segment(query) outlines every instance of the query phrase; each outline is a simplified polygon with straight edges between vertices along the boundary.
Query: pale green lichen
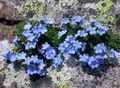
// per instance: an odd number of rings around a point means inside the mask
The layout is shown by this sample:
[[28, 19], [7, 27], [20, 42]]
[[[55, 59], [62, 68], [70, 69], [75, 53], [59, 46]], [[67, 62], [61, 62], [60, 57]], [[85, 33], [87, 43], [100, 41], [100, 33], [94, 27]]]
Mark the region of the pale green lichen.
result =
[[109, 23], [109, 22], [113, 24], [114, 24], [115, 20], [115, 17], [110, 14], [111, 13], [107, 13], [105, 14], [99, 14], [97, 17], [98, 20], [104, 23]]
[[112, 23], [113, 26], [115, 23], [115, 17], [112, 15], [111, 15], [110, 11], [113, 4], [111, 0], [100, 0], [96, 5], [99, 12], [97, 18], [98, 20], [102, 22], [108, 26], [109, 26], [109, 23]]
[[48, 69], [48, 75], [50, 75], [50, 77], [51, 77], [53, 82], [60, 88], [66, 88], [68, 84], [68, 82], [71, 78], [70, 71], [69, 73], [70, 68], [68, 68], [65, 64], [64, 67], [62, 67], [61, 71], [57, 72], [58, 71], [53, 71], [50, 69]]
[[[73, 74], [78, 74], [77, 69], [78, 71], [77, 67], [69, 67], [68, 65], [68, 61], [67, 63], [68, 59], [74, 60], [76, 58], [72, 57], [69, 56], [65, 58], [65, 63], [64, 61], [63, 66], [60, 71], [52, 70], [52, 68], [47, 69], [48, 73], [48, 74], [52, 79], [52, 80], [58, 87], [59, 88], [76, 88], [75, 85], [75, 84], [70, 80], [74, 78]], [[77, 62], [73, 63], [69, 63], [69, 65], [75, 65], [76, 63]]]
[[38, 0], [36, 0], [32, 1], [34, 0], [30, 0], [28, 1], [24, 4], [22, 6], [24, 14], [25, 13], [29, 12], [30, 11], [37, 13], [43, 13], [45, 10], [44, 5]]
[[5, 75], [4, 71], [0, 71], [0, 77], [4, 76]]
[[14, 4], [14, 7], [18, 9], [17, 10], [25, 16], [26, 16], [26, 14], [30, 12], [34, 14], [43, 14], [45, 11], [45, 7], [43, 3], [39, 0], [28, 0], [20, 6], [18, 6]]
[[76, 0], [60, 0], [59, 3], [60, 3], [62, 7], [66, 7], [71, 6], [78, 1]]
[[101, 0], [97, 3], [97, 7], [100, 12], [105, 13], [109, 11], [111, 9], [112, 5], [112, 1], [110, 0]]

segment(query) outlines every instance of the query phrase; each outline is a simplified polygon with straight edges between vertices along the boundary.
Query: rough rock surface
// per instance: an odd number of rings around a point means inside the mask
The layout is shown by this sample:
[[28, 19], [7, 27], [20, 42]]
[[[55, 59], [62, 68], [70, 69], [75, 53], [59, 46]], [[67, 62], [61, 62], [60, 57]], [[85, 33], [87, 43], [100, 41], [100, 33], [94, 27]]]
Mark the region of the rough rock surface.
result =
[[0, 3], [0, 18], [3, 19], [1, 18], [8, 20], [22, 20], [23, 18], [17, 10], [11, 5], [3, 3]]
[[[97, 14], [97, 10], [95, 4], [100, 0], [38, 0], [40, 1], [44, 4], [42, 5], [45, 6], [45, 11], [43, 15], [40, 14], [42, 13], [36, 14], [31, 13], [25, 15], [28, 19], [39, 20], [45, 15], [51, 18], [51, 17], [55, 18], [56, 21], [58, 21], [64, 16], [70, 17], [77, 14], [83, 16], [84, 18], [88, 18], [95, 17]], [[70, 67], [69, 66], [67, 73], [60, 79], [64, 79], [64, 77], [68, 77], [70, 74], [71, 78], [67, 81], [69, 84], [69, 88], [120, 88], [120, 66], [108, 69], [107, 72], [102, 75], [102, 77], [93, 76], [86, 73], [78, 66], [72, 68]], [[2, 62], [0, 62], [0, 88], [57, 88], [57, 87], [51, 79], [47, 77], [34, 82], [30, 81], [28, 76], [27, 76], [23, 70], [21, 70], [18, 72], [17, 72], [12, 68], [11, 68]], [[1, 0], [0, 3], [0, 40], [7, 39], [10, 41], [12, 41], [13, 34], [12, 34], [15, 29], [15, 25], [20, 22], [20, 21], [25, 19], [23, 14], [21, 12], [20, 14], [21, 8], [17, 8], [15, 7], [20, 7], [26, 3], [28, 1], [26, 0]], [[113, 0], [114, 2], [114, 4], [112, 10], [113, 15], [117, 16], [116, 20], [116, 28], [119, 32], [120, 30], [120, 1], [118, 0]], [[2, 46], [0, 46], [0, 47], [4, 47]], [[1, 50], [0, 52], [1, 54]], [[3, 71], [3, 75], [2, 73]]]
[[11, 26], [0, 23], [0, 40], [9, 39], [7, 40], [12, 41], [13, 35], [13, 31], [15, 30], [15, 26]]

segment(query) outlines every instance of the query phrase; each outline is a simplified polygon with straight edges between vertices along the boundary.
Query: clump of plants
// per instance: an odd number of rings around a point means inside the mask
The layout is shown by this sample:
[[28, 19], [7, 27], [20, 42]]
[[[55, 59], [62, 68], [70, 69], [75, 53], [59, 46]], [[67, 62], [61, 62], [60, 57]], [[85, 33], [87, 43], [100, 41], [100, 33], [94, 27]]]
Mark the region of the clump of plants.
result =
[[24, 67], [28, 75], [32, 76], [37, 74], [41, 77], [45, 76], [47, 72], [47, 68], [53, 68], [53, 70], [58, 70], [62, 67], [62, 63], [63, 63], [66, 57], [71, 55], [76, 56], [76, 58], [79, 62], [82, 67], [90, 68], [94, 70], [99, 68], [102, 65], [115, 65], [117, 60], [116, 55], [117, 57], [117, 51], [115, 51], [116, 47], [114, 46], [119, 46], [120, 44], [120, 38], [113, 37], [116, 39], [112, 40], [113, 36], [111, 35], [115, 34], [107, 27], [103, 25], [99, 22], [95, 20], [91, 21], [89, 26], [85, 26], [85, 21], [82, 17], [78, 16], [73, 16], [73, 17], [69, 19], [65, 17], [61, 19], [60, 24], [56, 26], [55, 22], [52, 20], [45, 18], [43, 20], [39, 21], [35, 21], [25, 22], [18, 24], [14, 33], [15, 37], [13, 41], [14, 45], [15, 43], [15, 49], [14, 47], [13, 51], [8, 51], [5, 55], [7, 62], [10, 63], [14, 64], [15, 66]]

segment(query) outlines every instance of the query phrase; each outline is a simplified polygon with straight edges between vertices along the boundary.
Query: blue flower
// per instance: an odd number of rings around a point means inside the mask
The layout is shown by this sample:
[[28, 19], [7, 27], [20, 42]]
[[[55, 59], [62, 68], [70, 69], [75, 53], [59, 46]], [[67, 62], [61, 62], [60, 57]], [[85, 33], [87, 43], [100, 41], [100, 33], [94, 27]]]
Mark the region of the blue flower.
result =
[[105, 59], [104, 56], [98, 55], [96, 57], [97, 61], [98, 60], [100, 64], [104, 64], [105, 63]]
[[78, 23], [81, 25], [85, 24], [84, 23], [84, 19], [82, 17], [78, 16], [75, 16], [71, 18], [71, 23], [72, 25], [76, 25]]
[[84, 30], [79, 30], [75, 36], [78, 37], [76, 36], [85, 37], [89, 34]]
[[94, 19], [93, 19], [89, 22], [92, 22], [90, 23], [96, 26], [101, 25], [101, 23]]
[[83, 42], [81, 46], [82, 46], [81, 49], [83, 51], [85, 51], [86, 47], [86, 43]]
[[45, 24], [54, 24], [55, 21], [52, 19], [48, 19], [45, 17], [44, 16], [43, 20]]
[[87, 66], [89, 59], [89, 58], [88, 54], [84, 54], [79, 56], [79, 61], [81, 66]]
[[43, 34], [47, 32], [47, 30], [46, 26], [45, 26], [41, 24], [38, 25], [38, 30], [40, 30], [40, 33]]
[[37, 60], [36, 64], [38, 64], [38, 68], [41, 69], [43, 69], [45, 66], [45, 64], [43, 60], [41, 59], [42, 60]]
[[32, 42], [35, 38], [36, 36], [32, 33], [31, 33], [27, 36], [27, 40]]
[[62, 18], [60, 22], [61, 25], [65, 25], [69, 23], [69, 19], [67, 18]]
[[72, 44], [73, 42], [73, 46], [77, 52], [78, 49], [82, 49], [85, 48], [82, 42], [80, 42], [76, 40], [71, 42]]
[[99, 26], [97, 32], [98, 34], [102, 36], [104, 33], [105, 35], [105, 32], [109, 29], [107, 27], [103, 26]]
[[42, 49], [38, 51], [43, 54], [43, 56], [47, 58], [48, 59], [52, 59], [56, 56], [56, 52], [46, 41], [43, 45], [42, 43]]
[[32, 33], [31, 30], [27, 30], [23, 31], [22, 35], [26, 37], [27, 39], [27, 43], [23, 45], [25, 45], [25, 49], [28, 50], [28, 49], [32, 49], [36, 48], [36, 46], [38, 39], [39, 35], [37, 34]]
[[19, 41], [21, 40], [17, 37], [19, 36], [15, 36], [13, 40], [13, 42], [17, 48], [18, 45], [18, 41]]
[[111, 58], [116, 58], [117, 56], [117, 52], [113, 49], [111, 49], [108, 55], [110, 59]]
[[[39, 64], [37, 65], [41, 64], [44, 64], [43, 61], [43, 60], [38, 59], [38, 56], [36, 55], [32, 55], [29, 57], [27, 57], [23, 63], [23, 64], [28, 65], [30, 65], [30, 63]], [[42, 66], [43, 66], [44, 65], [42, 65]]]
[[72, 54], [75, 54], [78, 50], [79, 49], [83, 48], [82, 47], [82, 42], [77, 41], [75, 37], [71, 35], [68, 35], [64, 42], [60, 44], [58, 49], [62, 52], [60, 53], [63, 53], [64, 57], [66, 55]]
[[73, 40], [74, 42], [75, 38], [75, 37], [71, 35], [68, 35], [66, 39], [64, 40], [68, 42], [69, 42]]
[[92, 35], [96, 34], [96, 28], [94, 27], [90, 27], [92, 26], [88, 27], [86, 31], [88, 31], [90, 35]]
[[10, 52], [7, 52], [4, 56], [7, 60], [8, 61], [12, 62], [16, 61], [16, 56], [13, 52], [9, 51]]
[[59, 56], [55, 57], [53, 60], [52, 67], [56, 69], [61, 65], [63, 61], [61, 57]]
[[41, 33], [41, 31], [39, 30], [41, 30], [38, 25], [35, 25], [32, 30], [34, 34], [40, 35]]
[[19, 54], [18, 52], [17, 59], [18, 60], [25, 60], [26, 58], [26, 53], [22, 52], [20, 52]]
[[92, 69], [95, 69], [99, 67], [99, 63], [97, 59], [95, 57], [91, 56], [89, 59], [88, 64]]
[[30, 35], [31, 33], [31, 31], [29, 30], [24, 30], [22, 33], [22, 35], [26, 37]]
[[31, 61], [32, 63], [32, 58], [31, 57], [27, 57], [23, 63], [25, 65], [30, 65]]
[[107, 51], [107, 49], [105, 45], [103, 44], [105, 43], [100, 43], [102, 44], [97, 44], [94, 48], [96, 54], [103, 54], [104, 55]]
[[25, 31], [27, 28], [28, 30], [33, 26], [29, 23], [25, 25], [24, 27]]
[[45, 68], [44, 70], [45, 66], [45, 65], [42, 59], [38, 59], [38, 56], [37, 55], [33, 55], [30, 57], [26, 58], [24, 63], [22, 64], [25, 64], [27, 67], [27, 72], [29, 75], [38, 74], [41, 76], [45, 75]]
[[27, 50], [31, 49], [35, 49], [36, 47], [36, 42], [32, 41], [34, 42], [27, 42], [25, 45], [25, 49]]
[[43, 68], [41, 69], [33, 65], [28, 65], [27, 68], [27, 74], [30, 75], [39, 74], [40, 76], [44, 76], [45, 74], [45, 69]]
[[37, 63], [38, 59], [39, 60], [37, 55], [32, 55], [31, 58], [31, 62], [36, 63]]
[[47, 29], [45, 25], [40, 24], [35, 26], [34, 27], [32, 30], [34, 34], [39, 34], [37, 35], [43, 34], [47, 32]]
[[67, 30], [61, 30], [63, 31], [59, 31], [58, 34], [58, 38], [59, 38], [65, 34], [66, 34]]

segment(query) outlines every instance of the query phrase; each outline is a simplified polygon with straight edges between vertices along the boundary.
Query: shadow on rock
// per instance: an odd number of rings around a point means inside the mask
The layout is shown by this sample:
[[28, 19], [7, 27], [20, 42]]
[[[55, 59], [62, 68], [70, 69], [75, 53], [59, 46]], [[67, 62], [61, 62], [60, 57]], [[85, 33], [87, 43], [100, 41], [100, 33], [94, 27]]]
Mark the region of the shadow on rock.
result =
[[[31, 76], [31, 88], [57, 88], [56, 85], [52, 81], [51, 78], [47, 76], [40, 78], [40, 77], [38, 77], [38, 75]], [[37, 80], [39, 78], [39, 80]], [[37, 78], [37, 79], [36, 79]]]

